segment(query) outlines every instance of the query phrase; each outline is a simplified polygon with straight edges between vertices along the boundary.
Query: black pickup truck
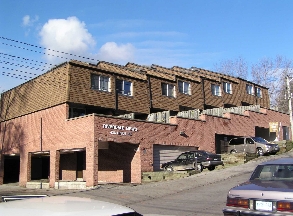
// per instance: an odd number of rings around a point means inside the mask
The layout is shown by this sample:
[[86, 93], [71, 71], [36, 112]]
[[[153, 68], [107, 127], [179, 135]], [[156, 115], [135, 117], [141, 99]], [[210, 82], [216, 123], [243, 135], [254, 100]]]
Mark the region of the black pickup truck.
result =
[[202, 150], [198, 150], [194, 151], [191, 151], [185, 152], [179, 155], [175, 160], [162, 164], [161, 168], [164, 170], [171, 171], [184, 170], [188, 170], [192, 169], [197, 170], [201, 172], [202, 170], [206, 168], [211, 171], [215, 169], [215, 167], [219, 165], [223, 165], [223, 161], [221, 159], [221, 155], [209, 152]]

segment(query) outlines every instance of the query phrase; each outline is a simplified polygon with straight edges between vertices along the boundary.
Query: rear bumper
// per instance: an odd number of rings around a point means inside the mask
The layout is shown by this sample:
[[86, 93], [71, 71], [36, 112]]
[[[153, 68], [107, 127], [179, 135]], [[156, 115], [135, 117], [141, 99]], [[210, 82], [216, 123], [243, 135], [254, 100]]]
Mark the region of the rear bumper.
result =
[[292, 213], [280, 212], [263, 212], [257, 211], [246, 209], [237, 209], [232, 207], [230, 208], [224, 208], [223, 211], [224, 216], [270, 216], [283, 216], [292, 215]]
[[202, 164], [204, 167], [208, 167], [213, 166], [223, 165], [223, 161], [205, 161], [207, 162], [202, 162]]

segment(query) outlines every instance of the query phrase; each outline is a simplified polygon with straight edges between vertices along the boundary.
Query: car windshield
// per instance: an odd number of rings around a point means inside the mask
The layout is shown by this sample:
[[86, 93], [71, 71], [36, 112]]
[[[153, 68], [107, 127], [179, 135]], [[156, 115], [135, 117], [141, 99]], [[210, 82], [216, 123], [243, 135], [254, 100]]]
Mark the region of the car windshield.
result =
[[268, 141], [260, 137], [252, 137], [252, 139], [256, 142], [266, 144], [268, 143]]
[[262, 180], [274, 180], [272, 181], [279, 180], [288, 180], [293, 181], [293, 164], [274, 164], [270, 165], [261, 165], [257, 166], [250, 179], [251, 180], [257, 180], [255, 179]]

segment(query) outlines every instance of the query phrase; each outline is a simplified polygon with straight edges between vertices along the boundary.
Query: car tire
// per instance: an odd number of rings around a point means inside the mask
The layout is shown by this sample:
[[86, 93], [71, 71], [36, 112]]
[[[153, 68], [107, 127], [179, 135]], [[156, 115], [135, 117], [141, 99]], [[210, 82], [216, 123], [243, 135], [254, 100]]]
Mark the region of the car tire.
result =
[[164, 168], [166, 172], [167, 171], [171, 171], [170, 172], [174, 171], [174, 170], [173, 166], [168, 166]]
[[203, 167], [200, 163], [196, 165], [196, 163], [194, 166], [197, 171], [202, 172], [203, 171]]
[[262, 148], [258, 148], [257, 151], [257, 156], [263, 156], [264, 154], [263, 149]]
[[214, 170], [215, 168], [215, 166], [209, 166], [208, 169], [210, 171]]

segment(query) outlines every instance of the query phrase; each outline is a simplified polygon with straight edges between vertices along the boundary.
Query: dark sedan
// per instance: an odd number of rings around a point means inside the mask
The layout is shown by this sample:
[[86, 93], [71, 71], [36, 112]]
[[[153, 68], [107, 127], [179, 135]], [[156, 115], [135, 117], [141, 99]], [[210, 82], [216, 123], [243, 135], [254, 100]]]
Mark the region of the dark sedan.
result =
[[237, 186], [229, 190], [227, 197], [226, 207], [222, 210], [225, 216], [238, 215], [236, 216], [247, 215], [293, 215], [293, 158], [283, 158], [265, 162], [257, 166], [248, 181]]
[[193, 151], [185, 152], [179, 155], [175, 160], [162, 164], [162, 169], [170, 171], [183, 170], [188, 170], [193, 169], [197, 170], [201, 172], [202, 170], [206, 168], [211, 171], [215, 169], [215, 167], [219, 165], [223, 165], [223, 161], [221, 159], [221, 155], [202, 150], [195, 150], [197, 151]]

